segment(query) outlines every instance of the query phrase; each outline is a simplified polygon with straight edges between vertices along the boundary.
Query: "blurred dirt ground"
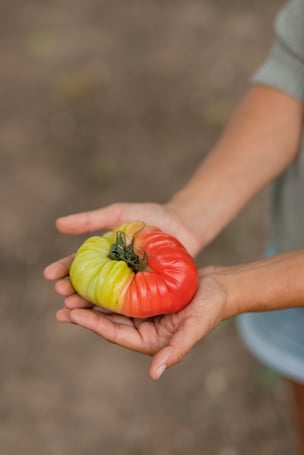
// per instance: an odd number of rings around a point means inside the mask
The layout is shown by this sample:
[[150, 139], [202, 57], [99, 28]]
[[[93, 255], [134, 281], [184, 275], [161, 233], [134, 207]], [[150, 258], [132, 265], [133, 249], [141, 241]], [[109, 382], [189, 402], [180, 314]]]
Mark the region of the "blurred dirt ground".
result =
[[[208, 338], [195, 347], [182, 364], [167, 372], [159, 382], [151, 382], [147, 373], [149, 359], [107, 343], [76, 327], [57, 325], [54, 315], [61, 303], [49, 283], [43, 282], [42, 269], [47, 263], [73, 251], [83, 239], [62, 236], [55, 232], [54, 220], [59, 215], [98, 207], [116, 201], [165, 201], [189, 178], [204, 154], [208, 152], [247, 85], [248, 78], [264, 58], [271, 43], [273, 17], [282, 3], [278, 0], [249, 2], [216, 0], [159, 1], [137, 0], [64, 0], [58, 1], [15, 0], [0, 3], [0, 132], [1, 214], [0, 233], [1, 261], [0, 351], [1, 355], [0, 455], [30, 454], [35, 455], [253, 455], [292, 454], [293, 437], [289, 417], [289, 395], [285, 385], [250, 355], [239, 340], [233, 322], [224, 323]], [[198, 259], [200, 264], [230, 264], [257, 258], [261, 254], [265, 237], [267, 193], [260, 194]]]

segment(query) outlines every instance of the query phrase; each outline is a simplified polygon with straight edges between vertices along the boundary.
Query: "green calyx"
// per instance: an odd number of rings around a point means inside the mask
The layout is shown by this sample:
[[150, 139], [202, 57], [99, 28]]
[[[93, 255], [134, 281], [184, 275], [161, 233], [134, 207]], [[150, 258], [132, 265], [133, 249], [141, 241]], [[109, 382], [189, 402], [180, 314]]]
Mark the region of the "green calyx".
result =
[[123, 261], [127, 263], [127, 264], [135, 273], [141, 271], [145, 270], [147, 265], [147, 255], [145, 251], [143, 251], [143, 254], [138, 254], [134, 249], [134, 236], [132, 239], [131, 243], [127, 244], [126, 235], [123, 231], [117, 231], [116, 235], [116, 239], [115, 243], [111, 247], [111, 251], [109, 256], [112, 260]]

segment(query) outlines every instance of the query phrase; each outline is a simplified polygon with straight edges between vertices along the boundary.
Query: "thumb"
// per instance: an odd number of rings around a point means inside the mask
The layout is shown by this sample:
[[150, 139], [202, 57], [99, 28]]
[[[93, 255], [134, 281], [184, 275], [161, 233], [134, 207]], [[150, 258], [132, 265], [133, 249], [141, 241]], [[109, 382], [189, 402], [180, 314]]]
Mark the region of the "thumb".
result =
[[82, 212], [61, 217], [56, 220], [56, 227], [60, 232], [68, 234], [82, 234], [104, 229], [111, 229], [119, 225], [121, 221], [123, 208], [124, 204], [117, 203], [95, 210]]
[[206, 328], [203, 326], [201, 321], [196, 317], [191, 317], [185, 321], [185, 322], [173, 336], [168, 344], [154, 355], [150, 365], [149, 374], [152, 379], [159, 379], [166, 369], [182, 361], [185, 356], [191, 349], [207, 332]]

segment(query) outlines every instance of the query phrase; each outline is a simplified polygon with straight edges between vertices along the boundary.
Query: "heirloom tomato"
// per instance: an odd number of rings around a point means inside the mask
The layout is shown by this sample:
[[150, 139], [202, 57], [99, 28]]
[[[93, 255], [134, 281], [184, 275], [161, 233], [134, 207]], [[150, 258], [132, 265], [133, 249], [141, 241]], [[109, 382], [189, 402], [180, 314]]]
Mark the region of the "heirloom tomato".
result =
[[93, 236], [84, 241], [76, 253], [70, 269], [70, 280], [75, 291], [88, 301], [117, 313], [132, 317], [141, 318], [176, 312], [182, 309], [191, 301], [195, 294], [198, 286], [198, 272], [195, 262], [180, 242], [174, 237], [162, 231], [156, 227], [146, 225], [142, 222], [135, 221], [127, 223], [112, 231], [108, 232], [101, 236]]

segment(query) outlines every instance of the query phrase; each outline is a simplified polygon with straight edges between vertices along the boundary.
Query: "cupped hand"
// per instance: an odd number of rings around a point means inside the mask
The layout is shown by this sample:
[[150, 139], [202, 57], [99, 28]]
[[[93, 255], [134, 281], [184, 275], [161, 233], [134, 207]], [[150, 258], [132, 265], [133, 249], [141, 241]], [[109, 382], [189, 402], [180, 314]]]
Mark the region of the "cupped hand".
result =
[[208, 271], [203, 269], [200, 273], [200, 287], [194, 299], [186, 308], [179, 312], [147, 319], [135, 319], [112, 313], [90, 304], [77, 295], [73, 291], [68, 281], [57, 282], [57, 292], [65, 296], [65, 307], [57, 312], [57, 321], [76, 324], [92, 331], [107, 341], [111, 342], [140, 353], [152, 356], [149, 372], [151, 379], [158, 379], [165, 370], [181, 361], [184, 357], [197, 342], [211, 332], [226, 316], [226, 306], [227, 298], [224, 290]]
[[[116, 228], [127, 221], [138, 220], [143, 221], [147, 224], [157, 226], [165, 232], [174, 236], [180, 240], [190, 254], [195, 255], [200, 249], [200, 241], [195, 237], [187, 223], [183, 221], [177, 209], [170, 205], [163, 205], [152, 203], [116, 203], [100, 209], [65, 216], [57, 219], [56, 224], [58, 230], [63, 233], [68, 234], [79, 234], [90, 233], [98, 230], [111, 229]], [[44, 273], [45, 280], [56, 280], [55, 291], [62, 295], [74, 294], [74, 292], [68, 280], [69, 269], [74, 255], [70, 255], [54, 262], [45, 268]]]
[[183, 219], [181, 214], [177, 207], [172, 204], [163, 205], [154, 203], [116, 203], [99, 209], [65, 216], [57, 219], [56, 224], [58, 230], [63, 233], [68, 234], [82, 234], [100, 230], [116, 228], [127, 221], [132, 221], [136, 220], [143, 221], [148, 225], [156, 226], [167, 233], [177, 237], [188, 250], [191, 255], [195, 255], [200, 250], [200, 242], [193, 233], [191, 229], [191, 225], [188, 221]]
[[[191, 227], [184, 221], [176, 208], [171, 205], [162, 205], [154, 203], [116, 203], [103, 208], [61, 217], [56, 220], [56, 226], [59, 231], [65, 234], [80, 234], [91, 233], [98, 230], [113, 229], [128, 221], [144, 221], [147, 225], [157, 226], [165, 232], [174, 236], [179, 239], [191, 255], [197, 254], [201, 246], [199, 241], [191, 231]], [[45, 280], [58, 280], [65, 277], [68, 273], [67, 264], [70, 265], [72, 256], [59, 259], [45, 268], [44, 273]]]
[[[95, 332], [107, 340], [133, 350], [153, 356], [150, 371], [150, 376], [155, 379], [159, 377], [163, 369], [171, 366], [180, 361], [193, 344], [210, 331], [221, 319], [221, 313], [224, 302], [224, 297], [219, 288], [217, 291], [215, 283], [202, 280], [201, 288], [193, 302], [185, 309], [178, 313], [144, 320], [140, 319], [133, 319], [105, 312], [98, 307], [91, 305], [74, 292], [68, 277], [70, 265], [73, 259], [73, 254], [56, 261], [44, 269], [44, 278], [55, 281], [55, 291], [64, 297], [65, 307], [57, 313], [57, 321], [62, 322], [72, 322]], [[134, 220], [141, 220], [148, 224], [156, 226], [179, 239], [192, 255], [196, 254], [200, 247], [199, 241], [193, 234], [190, 227], [182, 220], [177, 211], [173, 207], [150, 203], [129, 204], [121, 203], [108, 206], [100, 209], [66, 216], [58, 219], [56, 225], [59, 231], [66, 234], [82, 234], [107, 229], [113, 229], [127, 221]], [[210, 305], [211, 301], [215, 301], [215, 305]], [[213, 295], [208, 300], [208, 293]]]

